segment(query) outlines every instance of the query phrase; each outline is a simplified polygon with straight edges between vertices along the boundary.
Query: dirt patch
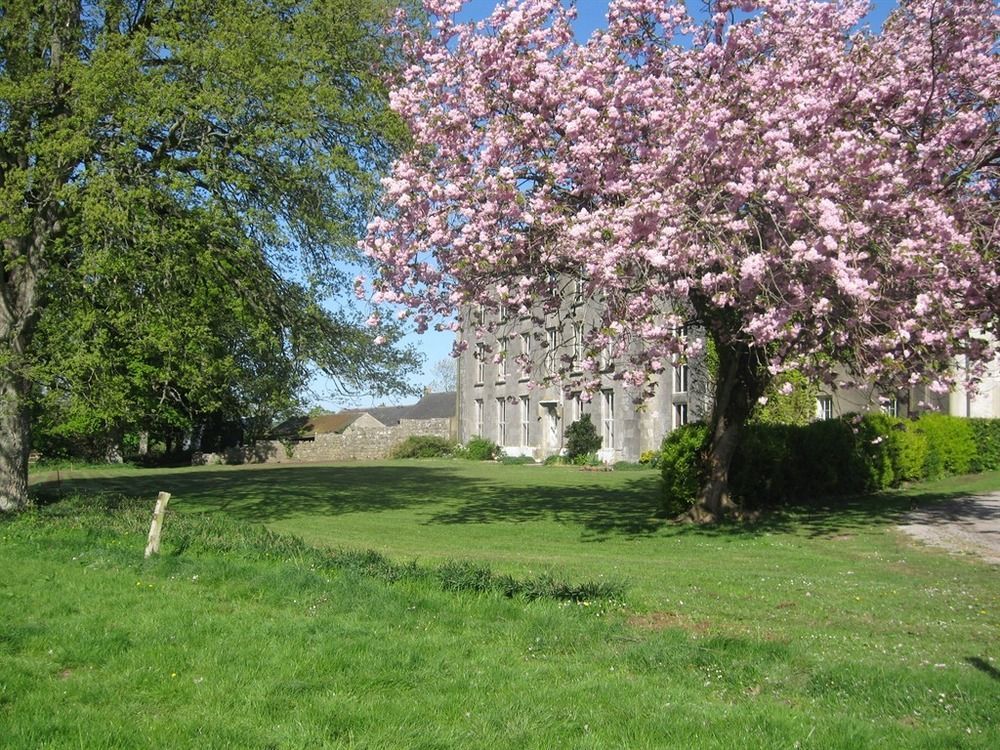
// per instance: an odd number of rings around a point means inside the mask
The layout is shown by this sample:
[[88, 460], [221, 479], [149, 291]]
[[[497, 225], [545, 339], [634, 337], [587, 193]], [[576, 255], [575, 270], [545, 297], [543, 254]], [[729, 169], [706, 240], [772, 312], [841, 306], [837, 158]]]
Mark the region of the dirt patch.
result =
[[633, 615], [628, 618], [628, 624], [636, 629], [658, 631], [673, 628], [681, 629], [690, 632], [701, 634], [707, 633], [709, 629], [709, 624], [706, 620], [696, 622], [686, 616], [671, 612], [658, 611], [654, 612]]
[[963, 498], [922, 507], [908, 513], [899, 527], [903, 532], [928, 545], [943, 548], [954, 554], [969, 554], [977, 556], [990, 563], [1000, 565], [1000, 492], [988, 495]]

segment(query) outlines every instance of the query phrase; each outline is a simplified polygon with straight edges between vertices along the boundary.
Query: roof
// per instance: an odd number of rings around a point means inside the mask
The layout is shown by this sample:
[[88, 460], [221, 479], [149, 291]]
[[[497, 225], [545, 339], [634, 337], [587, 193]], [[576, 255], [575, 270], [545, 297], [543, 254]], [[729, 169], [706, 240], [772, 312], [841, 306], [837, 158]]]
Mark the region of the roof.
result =
[[275, 438], [294, 439], [324, 434], [341, 433], [362, 415], [367, 414], [386, 426], [398, 425], [401, 419], [417, 420], [455, 417], [457, 412], [457, 393], [453, 391], [434, 393], [426, 393], [416, 404], [400, 406], [387, 406], [346, 410], [333, 414], [321, 415], [313, 417], [298, 417], [287, 419], [272, 430], [272, 434]]
[[274, 428], [272, 432], [276, 437], [295, 438], [321, 434], [340, 433], [361, 416], [362, 412], [341, 412], [341, 413], [311, 417], [296, 417], [286, 420]]
[[427, 393], [415, 404], [410, 407], [403, 418], [408, 419], [431, 419], [456, 417], [457, 411], [457, 392], [453, 391]]
[[384, 407], [385, 406], [365, 409], [350, 410], [354, 413], [360, 414], [367, 413], [373, 417], [384, 425], [389, 426], [397, 425], [402, 417], [403, 419], [407, 410], [412, 407], [406, 406], [394, 406]]

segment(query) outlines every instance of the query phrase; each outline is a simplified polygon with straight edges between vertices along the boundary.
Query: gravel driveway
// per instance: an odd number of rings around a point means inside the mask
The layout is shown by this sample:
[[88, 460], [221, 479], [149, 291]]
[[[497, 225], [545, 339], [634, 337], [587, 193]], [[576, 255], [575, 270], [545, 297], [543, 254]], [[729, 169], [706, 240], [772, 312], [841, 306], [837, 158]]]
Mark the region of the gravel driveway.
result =
[[906, 533], [929, 545], [945, 548], [955, 553], [979, 555], [987, 562], [1000, 565], [1000, 492], [987, 495], [974, 496], [923, 507], [908, 513], [899, 528]]

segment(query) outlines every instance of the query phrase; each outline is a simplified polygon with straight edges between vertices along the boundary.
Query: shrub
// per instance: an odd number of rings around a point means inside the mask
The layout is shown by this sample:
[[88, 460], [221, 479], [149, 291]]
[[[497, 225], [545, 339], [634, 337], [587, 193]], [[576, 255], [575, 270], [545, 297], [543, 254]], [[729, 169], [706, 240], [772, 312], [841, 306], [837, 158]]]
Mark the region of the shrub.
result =
[[447, 457], [452, 455], [454, 447], [448, 440], [437, 436], [427, 435], [409, 436], [394, 447], [391, 453], [392, 458], [401, 459]]
[[647, 450], [640, 455], [639, 463], [654, 468], [659, 467], [661, 455], [659, 451]]
[[588, 453], [579, 455], [574, 457], [571, 461], [572, 464], [578, 466], [600, 466], [603, 465], [596, 452], [590, 452]]
[[973, 428], [969, 425], [969, 420], [936, 413], [926, 413], [917, 420], [916, 428], [926, 436], [928, 448], [925, 466], [925, 477], [934, 478], [951, 474], [961, 474], [969, 472], [976, 454], [976, 447], [973, 436]]
[[601, 447], [602, 441], [593, 424], [590, 415], [584, 414], [577, 420], [569, 425], [566, 430], [566, 454], [569, 459], [575, 461], [578, 457], [597, 452]]
[[902, 421], [882, 413], [869, 413], [862, 418], [858, 426], [856, 449], [859, 466], [864, 474], [864, 491], [880, 491], [899, 484], [894, 467], [898, 466], [899, 442], [896, 436], [903, 428]]
[[470, 439], [465, 447], [462, 457], [472, 460], [479, 461], [485, 461], [494, 460], [502, 455], [502, 451], [501, 447], [491, 440], [477, 436]]
[[990, 471], [1000, 469], [1000, 419], [969, 419], [968, 421], [972, 434], [976, 452], [970, 467], [972, 471]]
[[929, 446], [927, 436], [916, 428], [916, 422], [909, 421], [904, 424], [904, 429], [894, 434], [898, 447], [896, 459], [896, 473], [899, 481], [918, 481], [926, 478], [926, 469]]
[[690, 423], [672, 431], [667, 435], [662, 444], [660, 469], [664, 485], [664, 509], [667, 514], [673, 516], [679, 515], [692, 507], [704, 482], [705, 476], [702, 454], [708, 438], [708, 429], [703, 423]]
[[762, 504], [764, 498], [778, 501], [786, 499], [790, 492], [790, 485], [794, 482], [788, 473], [794, 468], [788, 458], [792, 442], [789, 438], [797, 429], [786, 425], [757, 424], [749, 426], [744, 431], [730, 470], [730, 493], [734, 500], [745, 507], [755, 507]]
[[730, 490], [734, 500], [745, 508], [757, 508], [784, 502], [807, 501], [831, 496], [855, 494], [880, 487], [880, 483], [892, 479], [894, 473], [879, 422], [865, 424], [862, 418], [823, 420], [801, 426], [773, 424], [756, 424], [748, 426], [744, 432], [730, 471]]

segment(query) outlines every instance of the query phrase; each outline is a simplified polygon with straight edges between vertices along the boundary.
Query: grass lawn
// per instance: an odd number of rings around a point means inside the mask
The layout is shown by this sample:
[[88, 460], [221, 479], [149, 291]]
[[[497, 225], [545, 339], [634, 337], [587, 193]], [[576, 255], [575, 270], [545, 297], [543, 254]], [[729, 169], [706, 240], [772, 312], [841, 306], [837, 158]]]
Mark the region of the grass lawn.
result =
[[[893, 529], [896, 516], [910, 504], [1000, 487], [1000, 473], [950, 480], [832, 510], [788, 512], [755, 525], [703, 529], [672, 525], [657, 516], [658, 479], [654, 472], [590, 473], [567, 468], [424, 461], [282, 467], [204, 467], [168, 471], [90, 470], [35, 477], [39, 496], [68, 498], [0, 524], [0, 734], [11, 747], [594, 747], [912, 747], [1000, 747], [1000, 571], [982, 562], [916, 546]], [[563, 579], [625, 581], [626, 602], [581, 604], [446, 592], [433, 576], [414, 576], [392, 584], [325, 562], [322, 554], [260, 535], [259, 524], [324, 547], [369, 548], [428, 569], [448, 560], [472, 560], [521, 578], [548, 571]], [[152, 502], [159, 489], [174, 493], [160, 559], [141, 560]], [[142, 499], [113, 512], [75, 497], [93, 491]]]

